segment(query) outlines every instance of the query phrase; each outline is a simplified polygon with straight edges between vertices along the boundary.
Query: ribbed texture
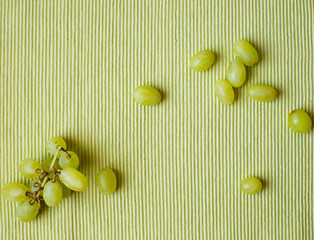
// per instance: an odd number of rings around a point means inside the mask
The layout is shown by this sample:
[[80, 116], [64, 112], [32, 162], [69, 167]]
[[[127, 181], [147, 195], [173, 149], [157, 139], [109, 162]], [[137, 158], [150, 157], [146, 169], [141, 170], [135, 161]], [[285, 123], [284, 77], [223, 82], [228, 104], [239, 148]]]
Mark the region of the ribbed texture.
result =
[[[86, 191], [73, 194], [54, 209], [45, 208], [32, 223], [23, 223], [15, 218], [14, 205], [1, 198], [0, 239], [187, 239], [292, 239], [313, 240], [313, 158], [313, 129], [308, 134], [295, 134], [287, 128], [287, 114], [298, 107], [310, 113], [313, 121], [314, 66], [313, 0], [254, 0], [178, 1], [174, 0], [64, 1], [24, 1], [0, 0], [0, 155], [1, 187], [8, 182], [26, 182], [16, 169], [22, 158], [33, 157], [42, 162], [46, 157], [45, 143], [50, 137], [59, 136], [66, 140], [70, 149], [76, 152], [81, 160], [80, 170], [88, 177], [90, 184]], [[233, 59], [232, 44], [239, 39], [244, 39], [255, 45], [260, 55], [260, 60], [253, 68], [247, 68], [247, 80], [244, 86], [236, 90], [236, 101], [230, 106], [220, 105], [214, 94], [214, 81], [225, 77], [229, 61]], [[132, 100], [132, 90], [141, 85], [148, 85], [158, 88], [163, 94], [163, 101], [155, 107], [142, 107]], [[114, 168], [118, 177], [118, 190], [107, 198], [96, 189], [95, 174], [103, 167]], [[267, 84], [277, 89], [280, 95], [274, 102], [262, 103], [247, 98], [246, 88], [253, 84]], [[208, 71], [198, 73], [189, 70], [189, 60], [193, 54], [205, 48], [215, 52], [217, 59]], [[250, 176], [262, 178], [265, 187], [259, 195], [249, 196], [239, 192], [240, 180]]]

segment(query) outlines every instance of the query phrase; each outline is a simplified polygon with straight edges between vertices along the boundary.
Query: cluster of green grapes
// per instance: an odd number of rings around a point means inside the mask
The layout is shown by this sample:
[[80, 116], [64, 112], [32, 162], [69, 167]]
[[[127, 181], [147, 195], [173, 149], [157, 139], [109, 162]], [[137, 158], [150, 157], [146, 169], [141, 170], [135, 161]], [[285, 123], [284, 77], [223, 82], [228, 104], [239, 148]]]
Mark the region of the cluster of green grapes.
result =
[[53, 137], [47, 142], [46, 149], [49, 153], [54, 155], [54, 157], [47, 159], [40, 164], [39, 162], [34, 159], [25, 159], [19, 164], [18, 169], [19, 171], [24, 177], [33, 179], [31, 182], [29, 187], [20, 183], [10, 183], [5, 185], [2, 189], [2, 195], [6, 200], [18, 203], [16, 207], [16, 215], [22, 222], [28, 222], [34, 219], [42, 206], [42, 200], [50, 207], [56, 207], [61, 201], [61, 200], [71, 194], [71, 190], [76, 191], [82, 191], [86, 189], [88, 185], [87, 178], [80, 172], [77, 169], [79, 165], [79, 158], [74, 152], [65, 150], [67, 149], [66, 143], [61, 137]]

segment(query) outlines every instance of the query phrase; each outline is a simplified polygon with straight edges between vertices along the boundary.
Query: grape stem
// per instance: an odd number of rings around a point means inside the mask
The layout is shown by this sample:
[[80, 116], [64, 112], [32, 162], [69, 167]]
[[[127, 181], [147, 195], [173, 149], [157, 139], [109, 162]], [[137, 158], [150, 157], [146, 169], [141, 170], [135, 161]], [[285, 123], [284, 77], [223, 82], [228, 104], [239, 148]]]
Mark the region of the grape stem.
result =
[[54, 157], [50, 166], [49, 171], [51, 171], [52, 170], [55, 163], [58, 157], [60, 151], [64, 149], [60, 146], [57, 146], [57, 151]]
[[61, 147], [61, 151], [65, 152], [67, 154], [67, 158], [70, 159], [71, 157], [71, 155], [67, 152], [69, 151], [65, 151], [67, 150]]
[[[64, 149], [60, 146], [57, 146], [57, 151], [53, 159], [49, 169], [48, 172], [52, 172], [50, 171], [52, 170], [55, 163], [58, 157], [60, 151]], [[40, 194], [40, 193], [43, 189], [48, 179], [49, 175], [47, 174], [44, 179], [41, 185], [41, 189], [38, 192], [36, 197], [39, 198]]]

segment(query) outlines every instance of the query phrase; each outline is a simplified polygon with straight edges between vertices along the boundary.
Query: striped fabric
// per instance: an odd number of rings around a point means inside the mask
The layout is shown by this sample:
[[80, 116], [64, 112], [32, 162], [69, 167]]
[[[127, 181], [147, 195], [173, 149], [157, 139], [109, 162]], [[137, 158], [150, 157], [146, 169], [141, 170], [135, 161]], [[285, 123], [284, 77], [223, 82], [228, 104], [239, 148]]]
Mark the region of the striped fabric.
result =
[[[79, 155], [81, 163], [79, 170], [87, 176], [90, 185], [86, 191], [74, 193], [53, 210], [47, 207], [31, 223], [21, 223], [15, 216], [14, 204], [0, 199], [0, 239], [7, 240], [120, 239], [196, 239], [229, 239], [252, 240], [260, 239], [313, 240], [313, 170], [314, 130], [306, 134], [294, 134], [287, 126], [287, 113], [297, 108], [307, 110], [314, 121], [313, 42], [314, 7], [312, 0], [108, 0], [0, 0], [0, 187], [9, 182], [29, 183], [17, 172], [17, 165], [24, 158], [32, 157], [42, 161], [49, 156], [45, 149], [45, 143], [50, 137], [59, 136], [66, 140], [70, 149]], [[252, 43], [259, 52], [260, 60], [253, 68], [247, 68], [247, 82], [240, 88], [235, 90], [237, 100], [230, 106], [220, 105], [214, 94], [214, 81], [225, 77], [229, 61], [233, 59], [232, 43], [239, 39], [244, 39]], [[159, 105], [145, 108], [132, 100], [132, 90], [141, 84], [158, 88], [162, 92], [163, 100]], [[111, 196], [101, 195], [96, 186], [95, 176], [100, 168], [111, 167], [118, 175], [118, 190]], [[271, 103], [256, 102], [247, 97], [246, 88], [253, 84], [268, 84], [279, 91], [279, 97]], [[217, 58], [211, 69], [199, 73], [189, 70], [189, 60], [194, 53], [206, 49], [212, 50]], [[264, 188], [258, 195], [248, 196], [239, 191], [240, 180], [254, 175], [263, 181]]]

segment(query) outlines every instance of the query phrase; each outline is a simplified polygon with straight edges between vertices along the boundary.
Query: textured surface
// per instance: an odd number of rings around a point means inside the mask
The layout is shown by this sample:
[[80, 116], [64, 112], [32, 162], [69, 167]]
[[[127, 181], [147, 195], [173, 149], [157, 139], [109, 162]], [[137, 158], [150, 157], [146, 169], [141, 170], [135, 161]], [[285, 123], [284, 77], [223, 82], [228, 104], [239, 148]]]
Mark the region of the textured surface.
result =
[[[1, 186], [8, 182], [25, 181], [17, 171], [18, 162], [27, 157], [34, 157], [41, 161], [48, 156], [44, 150], [46, 140], [53, 136], [60, 136], [65, 138], [71, 150], [77, 152], [81, 159], [80, 170], [87, 175], [91, 185], [85, 192], [73, 194], [54, 209], [45, 209], [32, 223], [21, 223], [14, 216], [14, 204], [1, 200], [0, 239], [225, 239], [313, 239], [313, 130], [308, 134], [296, 135], [287, 128], [287, 115], [292, 109], [301, 108], [309, 112], [313, 120], [313, 39], [313, 1], [309, 0], [259, 0], [236, 1], [232, 0], [200, 1], [128, 1], [36, 1], [0, 0], [0, 156]], [[232, 43], [242, 37], [256, 46], [261, 57], [260, 62], [248, 70], [248, 80], [243, 87], [237, 90], [237, 99], [232, 106], [222, 106], [214, 97], [214, 81], [225, 77], [228, 63], [232, 58]], [[133, 101], [131, 93], [134, 88], [143, 84], [155, 86], [163, 92], [163, 101], [156, 107], [142, 107]], [[101, 195], [96, 188], [95, 175], [103, 167], [113, 168], [118, 174], [119, 187], [115, 194], [108, 197]], [[188, 65], [190, 56], [202, 49], [212, 49], [218, 57], [211, 70], [199, 73], [191, 72]], [[248, 98], [244, 89], [253, 84], [268, 84], [279, 90], [280, 96], [272, 103], [259, 103]], [[265, 187], [259, 195], [248, 196], [239, 192], [240, 180], [249, 176], [257, 176], [263, 180]]]

